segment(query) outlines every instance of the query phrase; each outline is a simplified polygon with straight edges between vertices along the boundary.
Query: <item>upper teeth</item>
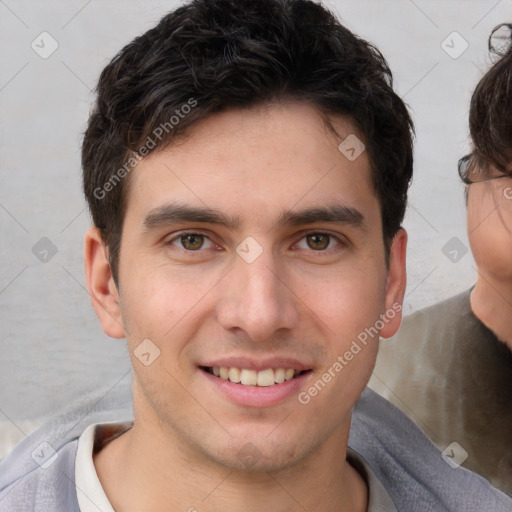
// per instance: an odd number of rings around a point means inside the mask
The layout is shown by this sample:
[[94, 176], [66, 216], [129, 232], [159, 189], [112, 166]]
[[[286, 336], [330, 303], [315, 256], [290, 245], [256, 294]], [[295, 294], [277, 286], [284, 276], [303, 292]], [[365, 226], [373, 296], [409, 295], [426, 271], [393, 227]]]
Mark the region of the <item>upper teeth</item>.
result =
[[275, 370], [271, 368], [259, 371], [248, 369], [242, 369], [235, 367], [213, 367], [212, 370], [214, 375], [223, 379], [228, 380], [234, 383], [240, 383], [244, 385], [261, 386], [270, 386], [276, 383], [281, 383], [287, 380], [291, 380], [295, 374], [301, 373], [292, 369], [288, 369], [280, 368]]

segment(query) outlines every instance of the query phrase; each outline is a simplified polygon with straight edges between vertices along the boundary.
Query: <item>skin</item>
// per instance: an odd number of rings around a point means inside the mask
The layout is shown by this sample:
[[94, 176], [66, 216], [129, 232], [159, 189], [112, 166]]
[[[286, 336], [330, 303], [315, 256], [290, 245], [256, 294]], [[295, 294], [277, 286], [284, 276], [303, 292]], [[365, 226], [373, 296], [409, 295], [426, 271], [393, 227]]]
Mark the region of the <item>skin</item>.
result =
[[512, 350], [512, 177], [504, 177], [476, 183], [469, 186], [468, 197], [467, 224], [470, 245], [477, 267], [478, 275], [476, 284], [471, 295], [471, 305], [473, 313]]
[[[258, 510], [365, 511], [367, 506], [367, 489], [364, 480], [345, 459], [352, 409], [368, 381], [375, 362], [378, 341], [375, 337], [307, 406], [298, 402], [296, 393], [273, 406], [251, 407], [234, 403], [211, 385], [197, 365], [218, 357], [243, 356], [259, 358], [271, 355], [296, 358], [312, 369], [299, 391], [307, 390], [350, 346], [356, 336], [404, 298], [406, 233], [400, 229], [391, 246], [390, 263], [386, 268], [379, 203], [371, 184], [369, 160], [366, 152], [351, 163], [337, 148], [341, 139], [333, 136], [316, 110], [307, 104], [288, 103], [216, 114], [195, 125], [186, 139], [144, 159], [132, 173], [120, 249], [119, 290], [114, 284], [100, 235], [94, 227], [87, 233], [85, 243], [86, 276], [92, 301], [106, 335], [126, 339], [133, 365], [134, 427], [93, 457], [97, 472], [107, 495], [116, 510], [131, 511], [197, 510], [204, 511]], [[232, 226], [183, 220], [145, 228], [144, 219], [158, 207], [177, 202], [181, 205], [212, 209], [239, 221]], [[344, 205], [362, 213], [363, 223], [300, 220], [298, 225], [277, 222], [285, 212], [300, 212], [329, 205]], [[144, 366], [133, 354], [139, 343], [148, 337], [161, 351], [152, 365]], [[250, 265], [236, 253], [237, 246], [250, 235], [264, 252]], [[199, 251], [185, 250], [178, 235], [184, 230], [206, 235], [210, 241]], [[306, 233], [330, 234], [329, 244], [324, 250], [310, 249]], [[334, 125], [341, 138], [357, 132], [347, 119], [335, 118]], [[390, 338], [399, 327], [399, 314], [386, 323], [380, 334]], [[256, 448], [258, 456], [249, 462], [242, 456], [249, 442]]]

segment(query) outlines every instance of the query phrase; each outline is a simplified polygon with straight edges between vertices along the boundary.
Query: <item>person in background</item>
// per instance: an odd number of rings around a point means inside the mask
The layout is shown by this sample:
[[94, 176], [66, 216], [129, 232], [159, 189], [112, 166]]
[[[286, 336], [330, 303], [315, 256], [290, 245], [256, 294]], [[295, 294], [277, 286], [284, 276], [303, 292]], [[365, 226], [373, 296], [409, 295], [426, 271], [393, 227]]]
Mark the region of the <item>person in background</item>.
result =
[[[511, 24], [504, 24], [495, 28], [489, 39], [489, 49], [500, 58], [479, 82], [472, 96], [469, 118], [472, 152], [459, 161], [459, 174], [466, 186], [467, 220], [468, 237], [477, 268], [477, 280], [472, 288], [452, 298], [417, 312], [405, 318], [397, 335], [382, 342], [370, 387], [388, 399], [413, 418], [448, 455], [461, 462], [463, 466], [481, 474], [506, 493], [512, 494], [512, 65]], [[497, 49], [498, 34], [507, 31], [507, 44]]]

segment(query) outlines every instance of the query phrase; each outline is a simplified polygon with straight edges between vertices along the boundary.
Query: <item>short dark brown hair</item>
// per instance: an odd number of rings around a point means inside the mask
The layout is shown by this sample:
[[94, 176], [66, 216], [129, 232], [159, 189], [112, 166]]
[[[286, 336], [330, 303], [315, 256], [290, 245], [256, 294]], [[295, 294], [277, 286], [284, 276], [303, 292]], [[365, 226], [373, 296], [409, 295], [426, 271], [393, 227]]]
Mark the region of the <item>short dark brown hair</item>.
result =
[[469, 117], [469, 123], [472, 148], [472, 153], [459, 160], [459, 173], [463, 181], [468, 184], [495, 176], [497, 171], [499, 175], [512, 175], [512, 24], [504, 23], [494, 28], [489, 38], [488, 47], [491, 54], [498, 58], [489, 71], [481, 78], [474, 91], [471, 99]]
[[348, 116], [362, 134], [371, 163], [373, 185], [380, 202], [386, 255], [403, 219], [412, 172], [413, 156], [412, 150], [413, 124], [405, 105], [392, 89], [392, 74], [382, 54], [372, 45], [356, 36], [338, 22], [335, 16], [319, 4], [309, 0], [192, 0], [164, 17], [157, 26], [135, 39], [119, 52], [101, 74], [97, 89], [97, 100], [89, 120], [82, 148], [83, 186], [95, 226], [100, 229], [108, 250], [113, 276], [117, 283], [118, 261], [128, 178], [137, 161], [156, 148], [163, 149], [197, 122], [214, 113], [230, 108], [245, 108], [276, 100], [294, 100], [311, 103], [327, 120], [334, 115]]

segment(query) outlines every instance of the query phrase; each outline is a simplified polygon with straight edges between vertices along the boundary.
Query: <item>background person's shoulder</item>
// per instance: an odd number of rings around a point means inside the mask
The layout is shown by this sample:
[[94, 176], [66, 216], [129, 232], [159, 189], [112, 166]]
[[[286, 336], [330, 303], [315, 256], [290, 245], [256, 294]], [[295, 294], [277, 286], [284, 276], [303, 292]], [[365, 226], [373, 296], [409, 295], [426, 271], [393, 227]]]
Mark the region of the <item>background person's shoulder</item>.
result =
[[470, 289], [440, 302], [419, 310], [405, 317], [396, 335], [388, 339], [381, 339], [376, 364], [368, 385], [373, 390], [410, 415], [410, 405], [422, 402], [432, 403], [432, 397], [424, 397], [425, 393], [429, 393], [437, 387], [440, 394], [446, 387], [446, 379], [448, 375], [446, 368], [453, 358], [458, 358], [454, 344], [456, 340], [466, 338], [466, 334], [473, 335], [478, 322], [472, 314], [470, 307]]

